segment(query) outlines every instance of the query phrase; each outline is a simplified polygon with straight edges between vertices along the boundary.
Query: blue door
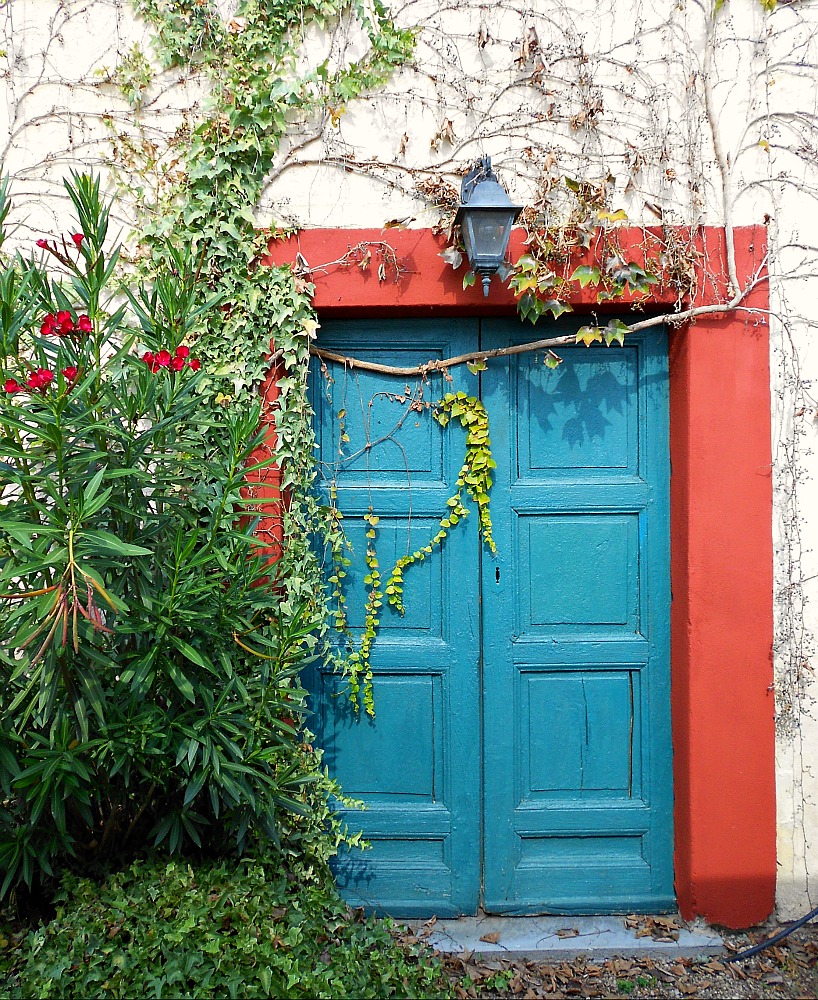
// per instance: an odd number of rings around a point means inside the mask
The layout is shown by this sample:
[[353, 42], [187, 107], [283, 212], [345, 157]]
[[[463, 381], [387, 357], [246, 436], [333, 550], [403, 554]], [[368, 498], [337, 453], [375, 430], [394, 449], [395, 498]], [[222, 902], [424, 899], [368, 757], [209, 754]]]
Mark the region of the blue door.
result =
[[[442, 547], [406, 571], [403, 617], [385, 604], [372, 653], [376, 717], [353, 712], [342, 676], [322, 667], [313, 678], [317, 736], [346, 793], [365, 802], [367, 811], [348, 814], [350, 826], [363, 829], [371, 850], [346, 854], [337, 867], [338, 881], [351, 903], [400, 916], [449, 916], [484, 909], [497, 913], [604, 912], [665, 909], [674, 905], [672, 867], [672, 803], [669, 698], [669, 565], [667, 359], [664, 334], [653, 331], [620, 347], [569, 348], [559, 369], [547, 369], [535, 352], [491, 360], [478, 376], [462, 365], [422, 383], [331, 364], [312, 373], [321, 469], [335, 490], [353, 552], [343, 584], [352, 634], [361, 634], [369, 585], [364, 557], [371, 516], [377, 517], [374, 542], [382, 573], [434, 536], [463, 462], [464, 440], [459, 427], [440, 428], [427, 405], [452, 390], [479, 396], [488, 410], [495, 470], [491, 504], [496, 556], [478, 540], [476, 511], [452, 528]], [[515, 320], [439, 319], [326, 323], [321, 330], [321, 347], [398, 368], [526, 341], [531, 331]], [[572, 329], [561, 322], [554, 335]]]

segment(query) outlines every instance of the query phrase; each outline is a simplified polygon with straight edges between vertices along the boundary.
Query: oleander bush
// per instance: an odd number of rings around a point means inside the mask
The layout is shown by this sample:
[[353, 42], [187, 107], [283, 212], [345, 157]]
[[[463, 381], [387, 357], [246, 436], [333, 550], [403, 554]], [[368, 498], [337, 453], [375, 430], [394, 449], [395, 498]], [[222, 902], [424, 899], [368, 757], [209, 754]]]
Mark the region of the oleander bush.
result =
[[[213, 377], [197, 357], [197, 336], [205, 315], [220, 305], [218, 294], [201, 286], [197, 255], [170, 242], [158, 248], [151, 282], [124, 287], [117, 275], [118, 250], [108, 246], [109, 210], [93, 177], [75, 174], [67, 185], [77, 218], [60, 237], [40, 240], [34, 254], [3, 261], [0, 271], [0, 795], [0, 899], [22, 885], [40, 887], [65, 867], [88, 873], [96, 863], [120, 863], [150, 848], [209, 857], [241, 852], [260, 842], [316, 857], [319, 867], [333, 850], [328, 796], [334, 790], [303, 734], [304, 696], [298, 673], [313, 653], [314, 608], [285, 599], [286, 590], [253, 537], [260, 511], [247, 495], [247, 481], [260, 467], [259, 406], [215, 408], [203, 405], [203, 383]], [[8, 213], [8, 189], [0, 186], [0, 224]]]

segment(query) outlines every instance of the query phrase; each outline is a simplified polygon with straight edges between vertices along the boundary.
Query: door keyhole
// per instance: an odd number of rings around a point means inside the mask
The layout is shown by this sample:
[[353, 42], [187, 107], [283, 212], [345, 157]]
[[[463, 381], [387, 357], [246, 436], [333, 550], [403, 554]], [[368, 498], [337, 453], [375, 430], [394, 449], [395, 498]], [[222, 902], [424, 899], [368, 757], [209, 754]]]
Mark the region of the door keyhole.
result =
[[496, 583], [498, 583], [499, 585], [500, 579], [500, 571], [499, 566], [497, 566], [495, 571]]

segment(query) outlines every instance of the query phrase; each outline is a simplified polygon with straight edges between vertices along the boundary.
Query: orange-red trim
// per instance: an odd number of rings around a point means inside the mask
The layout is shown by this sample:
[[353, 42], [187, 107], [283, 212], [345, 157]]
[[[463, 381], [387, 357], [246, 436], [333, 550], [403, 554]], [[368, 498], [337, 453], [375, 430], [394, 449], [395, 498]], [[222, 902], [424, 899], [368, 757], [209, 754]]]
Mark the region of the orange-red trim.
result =
[[[774, 715], [772, 688], [772, 519], [769, 344], [767, 323], [768, 289], [762, 281], [743, 304], [757, 311], [706, 316], [672, 331], [670, 341], [673, 751], [674, 755], [676, 886], [681, 914], [732, 927], [745, 927], [766, 919], [773, 910], [776, 871], [775, 828]], [[488, 300], [477, 286], [462, 290], [462, 271], [454, 272], [438, 255], [444, 244], [428, 230], [306, 230], [285, 242], [272, 242], [267, 263], [292, 263], [298, 250], [311, 266], [318, 314], [336, 316], [513, 313], [514, 296], [495, 279]], [[698, 234], [697, 249], [701, 255], [695, 304], [714, 302], [724, 294], [726, 261], [724, 230], [706, 227]], [[383, 240], [395, 248], [405, 270], [399, 282], [378, 282], [376, 266], [320, 269], [360, 242]], [[762, 227], [747, 227], [735, 232], [737, 270], [742, 282], [755, 275], [765, 259], [766, 233]], [[632, 260], [645, 242], [646, 230], [620, 230], [619, 243]], [[574, 309], [599, 309], [591, 287], [572, 298]], [[646, 304], [653, 308], [672, 305], [675, 296], [661, 288]], [[525, 249], [517, 232], [510, 247], [513, 260]], [[649, 239], [661, 240], [659, 231], [646, 231]]]

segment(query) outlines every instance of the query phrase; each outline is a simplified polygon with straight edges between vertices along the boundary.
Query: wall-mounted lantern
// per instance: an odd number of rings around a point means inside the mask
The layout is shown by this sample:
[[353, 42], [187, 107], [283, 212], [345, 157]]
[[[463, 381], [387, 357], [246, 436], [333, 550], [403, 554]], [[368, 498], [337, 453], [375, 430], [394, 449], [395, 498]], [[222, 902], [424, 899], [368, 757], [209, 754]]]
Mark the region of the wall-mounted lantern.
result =
[[484, 296], [488, 296], [491, 276], [502, 266], [508, 244], [512, 226], [522, 211], [522, 206], [514, 205], [492, 171], [490, 157], [484, 157], [463, 179], [461, 187], [461, 203], [455, 218], [455, 223], [460, 225], [464, 246], [472, 270], [482, 278]]

